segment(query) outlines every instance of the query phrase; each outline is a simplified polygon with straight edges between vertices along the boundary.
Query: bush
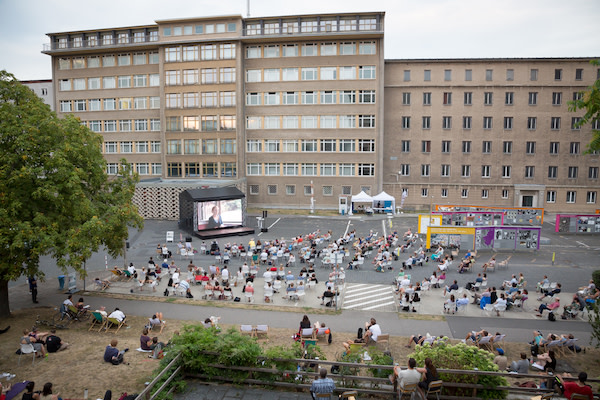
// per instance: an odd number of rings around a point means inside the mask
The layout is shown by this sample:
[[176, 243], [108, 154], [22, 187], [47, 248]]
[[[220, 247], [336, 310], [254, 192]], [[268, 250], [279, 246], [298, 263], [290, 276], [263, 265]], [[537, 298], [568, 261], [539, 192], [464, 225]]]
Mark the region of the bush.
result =
[[597, 270], [592, 273], [592, 278], [597, 288], [600, 288], [600, 270]]
[[[477, 369], [481, 371], [498, 371], [498, 367], [493, 362], [494, 355], [488, 351], [480, 349], [474, 346], [469, 346], [463, 343], [453, 345], [442, 343], [432, 347], [427, 344], [423, 346], [418, 346], [412, 356], [416, 360], [418, 365], [424, 365], [425, 358], [430, 357], [436, 368], [445, 369], [468, 370]], [[507, 380], [503, 377], [495, 376], [446, 374], [440, 373], [440, 379], [446, 382], [477, 383], [492, 388], [499, 386], [507, 386]], [[477, 389], [477, 397], [484, 399], [502, 399], [506, 398], [507, 392], [505, 391], [490, 389]], [[472, 389], [448, 388], [444, 388], [444, 394], [454, 396], [471, 396]]]
[[[370, 358], [371, 356], [371, 361], [368, 362], [368, 364], [381, 365], [393, 365], [393, 358], [389, 352], [384, 352], [374, 347], [368, 349]], [[382, 378], [387, 378], [394, 371], [390, 370], [377, 368], [370, 368], [369, 371], [373, 377]]]

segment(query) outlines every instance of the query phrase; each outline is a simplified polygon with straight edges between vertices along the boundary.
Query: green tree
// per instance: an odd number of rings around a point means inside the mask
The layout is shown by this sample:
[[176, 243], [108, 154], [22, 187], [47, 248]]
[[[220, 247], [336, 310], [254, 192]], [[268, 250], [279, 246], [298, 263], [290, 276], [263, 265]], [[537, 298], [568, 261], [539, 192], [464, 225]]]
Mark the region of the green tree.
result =
[[128, 226], [143, 227], [143, 221], [132, 202], [137, 175], [132, 174], [131, 167], [124, 162], [118, 178], [109, 179], [106, 173], [106, 165], [101, 152], [102, 138], [81, 124], [79, 120], [71, 116], [61, 119], [28, 88], [19, 83], [13, 75], [2, 70], [0, 74], [0, 199], [0, 317], [9, 316], [8, 282], [23, 276], [35, 275], [43, 281], [43, 273], [39, 269], [40, 256], [51, 255], [64, 273], [70, 268], [84, 275], [83, 264], [93, 253], [104, 247], [113, 258], [122, 253], [124, 240], [128, 235]]
[[[596, 120], [600, 120], [600, 79], [597, 79], [586, 91], [582, 92], [582, 96], [575, 100], [569, 102], [569, 111], [574, 112], [581, 110], [585, 110], [585, 113], [581, 119], [575, 126], [580, 127]], [[593, 137], [589, 144], [585, 153], [589, 154], [594, 151], [600, 151], [600, 130], [592, 130]], [[600, 66], [600, 60], [591, 60], [590, 63], [595, 66]]]

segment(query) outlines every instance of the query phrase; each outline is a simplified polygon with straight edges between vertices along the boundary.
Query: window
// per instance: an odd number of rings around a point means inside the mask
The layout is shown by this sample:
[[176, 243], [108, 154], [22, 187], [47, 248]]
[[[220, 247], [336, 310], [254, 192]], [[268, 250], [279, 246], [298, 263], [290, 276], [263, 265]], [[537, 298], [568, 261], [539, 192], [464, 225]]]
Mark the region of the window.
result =
[[551, 190], [546, 192], [546, 202], [549, 203], [555, 203], [556, 201], [556, 191]]
[[320, 175], [323, 176], [335, 176], [336, 174], [336, 164], [334, 163], [321, 163], [320, 166]]
[[451, 129], [452, 125], [452, 117], [450, 116], [443, 116], [442, 123], [442, 128], [445, 129]]
[[321, 145], [320, 151], [323, 152], [335, 152], [336, 150], [336, 140], [334, 139], [321, 139], [320, 143]]
[[425, 141], [421, 141], [421, 151], [424, 153], [430, 153], [431, 151], [431, 141], [427, 140]]
[[447, 140], [443, 141], [442, 140], [441, 147], [441, 152], [444, 153], [450, 153], [451, 151], [451, 141], [445, 141]]
[[492, 142], [490, 141], [483, 141], [482, 144], [482, 153], [485, 154], [491, 154], [492, 150]]
[[403, 92], [402, 95], [402, 104], [405, 105], [410, 105], [411, 103], [411, 93], [409, 92]]
[[235, 83], [236, 79], [235, 68], [225, 67], [221, 68], [220, 69], [220, 82], [223, 83]]
[[133, 129], [132, 128], [131, 120], [120, 120], [119, 123], [119, 131], [122, 132], [129, 132]]
[[487, 199], [489, 196], [489, 190], [487, 189], [482, 189], [482, 193], [481, 197], [484, 199]]
[[512, 130], [513, 126], [513, 117], [504, 117], [504, 129], [507, 130]]
[[69, 100], [61, 100], [60, 103], [60, 111], [63, 112], [72, 112], [72, 102]]
[[181, 47], [177, 46], [179, 47], [169, 47], [165, 48], [165, 62], [176, 62], [181, 61], [182, 57], [182, 51]]
[[298, 79], [298, 68], [283, 68], [282, 71], [282, 80], [285, 81], [297, 81]]
[[506, 154], [512, 154], [512, 141], [504, 141], [503, 144], [503, 153]]
[[356, 128], [356, 116], [354, 115], [341, 115], [339, 118], [339, 128]]
[[580, 154], [580, 142], [570, 142], [570, 154], [575, 155]]
[[317, 80], [317, 68], [302, 68], [301, 71], [301, 79], [304, 80]]
[[356, 43], [354, 42], [342, 42], [339, 49], [340, 51], [340, 55], [355, 55], [356, 53]]
[[465, 72], [465, 81], [472, 81], [472, 70], [470, 69], [466, 69]]
[[505, 105], [513, 105], [514, 97], [514, 92], [505, 92]]
[[472, 92], [464, 92], [464, 105], [472, 105]]
[[462, 144], [462, 152], [466, 154], [471, 153], [471, 141], [463, 141]]
[[[317, 164], [315, 163], [302, 163], [301, 168], [302, 177], [303, 176], [316, 176], [317, 174]], [[310, 191], [309, 194], [311, 194]]]
[[283, 104], [287, 105], [291, 105], [298, 104], [298, 92], [283, 92]]
[[574, 130], [580, 130], [581, 117], [572, 117], [571, 125], [571, 129]]
[[371, 41], [367, 41], [363, 42], [359, 42], [359, 54], [364, 55], [375, 55], [376, 53], [376, 43]]
[[317, 56], [317, 45], [313, 43], [307, 43], [302, 45], [302, 56]]
[[503, 165], [502, 168], [502, 178], [510, 178], [511, 176], [511, 166], [505, 165]]
[[431, 70], [424, 70], [424, 81], [431, 81]]
[[180, 94], [165, 94], [166, 109], [167, 108], [180, 108], [181, 106], [181, 98]]
[[484, 92], [484, 105], [493, 105], [493, 92]]
[[261, 56], [261, 50], [260, 46], [247, 46], [246, 49], [246, 57], [247, 59], [251, 59], [260, 58]]
[[200, 118], [197, 116], [184, 116], [183, 119], [183, 125], [184, 131], [198, 131], [200, 126]]
[[447, 81], [451, 81], [452, 79], [452, 70], [448, 69], [444, 70], [444, 80]]
[[296, 195], [296, 186], [294, 185], [285, 185], [286, 196], [287, 195], [292, 196]]
[[131, 76], [119, 76], [118, 78], [118, 82], [119, 88], [130, 88], [131, 86]]
[[200, 46], [200, 59], [203, 60], [216, 60], [217, 58], [217, 46], [215, 45], [204, 45]]
[[304, 188], [304, 195], [307, 196], [311, 196], [313, 193], [313, 188], [309, 185], [305, 185]]
[[490, 178], [491, 165], [482, 165], [482, 178]]
[[145, 75], [134, 75], [133, 77], [133, 81], [134, 87], [146, 87], [147, 85], [147, 76]]
[[149, 98], [150, 104], [150, 108], [152, 109], [156, 109], [160, 108], [160, 97], [157, 96], [153, 96]]
[[359, 115], [359, 128], [374, 128], [375, 126], [375, 116], [373, 115]]
[[348, 186], [344, 185], [342, 187], [342, 195], [351, 195], [352, 193], [352, 186]]
[[400, 167], [398, 174], [402, 176], [409, 176], [410, 174], [410, 164], [401, 164]]
[[148, 142], [144, 141], [140, 141], [136, 142], [136, 153], [148, 153], [149, 149], [148, 144]]
[[361, 152], [375, 152], [375, 140], [373, 139], [359, 139], [358, 142], [358, 151]]
[[470, 177], [470, 165], [462, 165], [461, 168], [461, 177]]
[[150, 52], [148, 55], [148, 64], [158, 64], [159, 62], [159, 56], [158, 52]]
[[554, 130], [560, 130], [561, 122], [561, 117], [551, 117], [551, 129]]
[[451, 167], [449, 164], [442, 164], [441, 167], [441, 177], [450, 177]]
[[128, 110], [132, 109], [132, 99], [130, 98], [119, 98], [119, 110]]
[[155, 87], [159, 86], [159, 74], [150, 74], [149, 77], [149, 86], [154, 87]]
[[281, 116], [265, 116], [264, 119], [264, 129], [280, 129]]
[[561, 105], [562, 103], [562, 92], [553, 92], [552, 95], [552, 105]]
[[550, 145], [549, 154], [554, 155], [555, 155], [559, 154], [559, 150], [560, 144], [559, 142], [550, 142]]
[[117, 163], [107, 163], [107, 174], [110, 175], [117, 175], [119, 170], [119, 167]]
[[[254, 184], [250, 184], [252, 185], [249, 185], [249, 191], [250, 195], [258, 195], [259, 193], [259, 185]], [[249, 173], [248, 175], [250, 175]]]
[[92, 111], [100, 111], [101, 109], [101, 100], [99, 99], [90, 99], [89, 102], [89, 110]]
[[421, 191], [421, 196], [424, 197], [428, 197], [428, 188], [422, 188]]
[[431, 105], [431, 92], [424, 92], [423, 95], [423, 105]]
[[527, 129], [530, 130], [535, 130], [537, 127], [537, 117], [528, 117], [527, 120]]
[[301, 141], [301, 151], [304, 152], [317, 152], [317, 140], [312, 139], [306, 139]]
[[430, 129], [431, 125], [431, 117], [429, 116], [423, 116], [422, 119], [422, 128], [425, 129]]
[[567, 191], [566, 196], [566, 203], [575, 203], [576, 201], [576, 191]]
[[374, 66], [359, 66], [359, 79], [376, 79], [376, 67]]
[[403, 76], [403, 80], [406, 82], [409, 82], [411, 79], [411, 71], [409, 70], [404, 70]]
[[555, 69], [554, 72], [554, 79], [559, 81], [562, 80], [562, 69]]
[[355, 150], [355, 140], [353, 139], [340, 139], [339, 143], [340, 147], [340, 152], [354, 152]]
[[571, 179], [576, 179], [578, 176], [578, 167], [576, 166], [569, 166], [568, 169], [568, 178]]
[[410, 140], [402, 140], [401, 143], [401, 151], [404, 153], [409, 153], [410, 151]]
[[595, 191], [588, 191], [586, 197], [586, 202], [589, 204], [595, 204], [596, 202], [597, 192]]
[[333, 56], [337, 54], [337, 47], [335, 43], [331, 43], [330, 42], [326, 43], [321, 43], [321, 56]]
[[356, 79], [356, 67], [354, 66], [340, 66], [339, 69], [340, 80], [352, 80]]
[[181, 149], [181, 141], [178, 139], [174, 140], [167, 140], [167, 154], [182, 154]]
[[530, 72], [530, 80], [533, 81], [537, 81], [538, 79], [538, 69], [531, 69]]
[[336, 92], [334, 91], [321, 91], [321, 104], [335, 104], [336, 102]]
[[217, 76], [217, 69], [215, 68], [205, 68], [201, 70], [201, 83], [204, 84], [211, 84], [218, 83]]
[[134, 128], [135, 126], [135, 131], [147, 131], [148, 129], [148, 121], [145, 119], [137, 119], [136, 118]]
[[283, 166], [283, 175], [286, 176], [297, 176], [298, 174], [298, 164], [296, 163], [284, 163]]
[[105, 145], [105, 153], [110, 154], [119, 152], [118, 151], [118, 149], [117, 142], [109, 141], [104, 143]]
[[493, 79], [493, 70], [491, 69], [486, 69], [485, 76], [485, 80], [488, 81], [492, 81]]
[[[85, 68], [85, 59], [82, 57], [74, 57], [72, 60], [72, 65], [73, 69], [80, 69]], [[128, 65], [130, 64], [126, 64], [124, 65]]]
[[264, 166], [264, 174], [268, 176], [279, 176], [280, 174], [280, 164], [278, 163], [265, 163]]
[[376, 100], [375, 95], [375, 90], [360, 90], [359, 93], [359, 103], [364, 104], [375, 104]]
[[[100, 89], [100, 78], [98, 77], [94, 77], [96, 78], [88, 78], [88, 90]], [[144, 76], [145, 78], [145, 75], [141, 75]]]
[[549, 166], [548, 169], [548, 178], [551, 179], [556, 179], [557, 177], [558, 167], [556, 166]]
[[483, 129], [488, 130], [492, 129], [493, 122], [493, 118], [490, 116], [484, 116], [483, 119]]
[[73, 79], [73, 90], [85, 90], [86, 88], [86, 80], [83, 78], [76, 78], [78, 79]]
[[410, 117], [404, 116], [402, 118], [402, 128], [405, 129], [410, 129]]
[[[68, 79], [64, 79], [60, 80], [60, 90], [63, 91], [70, 91], [71, 89], [71, 81]], [[115, 79], [113, 78], [112, 78], [113, 80]]]
[[235, 91], [223, 91], [225, 92], [220, 92], [220, 103], [221, 107], [232, 107], [236, 105]]
[[316, 129], [317, 127], [317, 117], [315, 116], [302, 116], [301, 119], [301, 128], [304, 129]]
[[503, 189], [501, 195], [502, 199], [508, 199], [509, 195], [509, 190], [505, 189]]
[[537, 105], [538, 92], [529, 92], [528, 99], [529, 105]]
[[250, 69], [246, 71], [246, 81], [249, 82], [260, 82], [261, 80], [261, 70], [257, 69]]
[[534, 178], [535, 167], [533, 166], [525, 166], [525, 178], [529, 179]]
[[354, 104], [356, 101], [356, 96], [354, 91], [352, 90], [343, 90], [345, 91], [340, 91], [340, 104]]
[[156, 132], [156, 131], [160, 131], [161, 127], [160, 119], [151, 119], [150, 122], [150, 130]]
[[206, 139], [202, 140], [202, 150], [203, 154], [216, 154], [218, 153], [217, 140], [215, 139]]
[[280, 79], [280, 70], [277, 68], [268, 68], [270, 69], [266, 69], [263, 71], [264, 81], [266, 82], [270, 82], [279, 81]]
[[204, 131], [216, 131], [217, 129], [217, 116], [204, 115], [202, 116], [201, 117], [201, 130]]
[[428, 164], [422, 164], [421, 167], [421, 176], [424, 177], [429, 177], [430, 175], [430, 165]]
[[441, 191], [441, 197], [444, 198], [448, 197], [448, 189], [446, 188], [442, 188]]
[[116, 110], [116, 99], [112, 98], [107, 98], [103, 100], [103, 109], [106, 111], [112, 110]]
[[180, 76], [181, 78], [180, 72], [182, 71], [176, 70], [173, 70], [169, 71], [165, 71], [165, 85], [180, 85], [181, 83]]
[[599, 167], [589, 167], [588, 178], [591, 179], [598, 179]]
[[506, 80], [509, 81], [513, 81], [514, 79], [514, 70], [512, 69], [507, 69], [507, 73]]
[[452, 92], [444, 92], [443, 95], [443, 104], [446, 105], [451, 105], [452, 103]]
[[236, 53], [236, 45], [230, 43], [220, 44], [220, 59], [235, 59]]
[[[117, 58], [117, 64], [120, 66], [127, 66], [131, 64], [131, 58], [130, 54], [119, 54]], [[74, 69], [75, 67], [75, 62], [74, 64]]]
[[461, 189], [461, 197], [464, 198], [468, 198], [468, 189]]
[[526, 153], [527, 155], [531, 155], [535, 154], [536, 142], [529, 141], [527, 142], [526, 143]]
[[[336, 80], [337, 78], [337, 71], [336, 67], [321, 67], [320, 70], [320, 79], [323, 80]], [[362, 78], [360, 79], [364, 79], [366, 78]]]
[[575, 80], [579, 81], [583, 79], [583, 69], [576, 69], [575, 74]]

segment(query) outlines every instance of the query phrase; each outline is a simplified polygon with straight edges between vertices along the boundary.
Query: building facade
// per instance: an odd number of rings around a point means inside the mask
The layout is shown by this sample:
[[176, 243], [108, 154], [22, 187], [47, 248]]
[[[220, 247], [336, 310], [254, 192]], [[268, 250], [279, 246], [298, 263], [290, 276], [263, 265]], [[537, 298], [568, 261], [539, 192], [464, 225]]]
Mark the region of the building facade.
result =
[[28, 87], [33, 90], [35, 94], [43, 100], [45, 104], [49, 105], [52, 111], [55, 111], [53, 85], [53, 80], [29, 80], [27, 81], [19, 81], [24, 85]]
[[398, 197], [407, 190], [406, 208], [426, 208], [431, 203], [446, 203], [542, 207], [559, 210], [590, 211], [597, 208], [598, 155], [582, 155], [591, 136], [591, 126], [571, 129], [577, 115], [568, 111], [567, 101], [594, 81], [599, 72], [584, 59], [393, 60], [384, 60], [384, 12], [249, 18], [230, 16], [156, 21], [153, 25], [48, 34], [50, 41], [43, 52], [51, 56], [56, 107], [59, 114], [73, 113], [104, 138], [103, 150], [109, 174], [117, 174], [121, 158], [133, 164], [142, 181], [183, 182], [190, 187], [236, 184], [246, 193], [251, 207], [309, 208], [313, 200], [315, 208], [336, 208], [340, 198], [363, 190], [373, 195], [383, 190]]

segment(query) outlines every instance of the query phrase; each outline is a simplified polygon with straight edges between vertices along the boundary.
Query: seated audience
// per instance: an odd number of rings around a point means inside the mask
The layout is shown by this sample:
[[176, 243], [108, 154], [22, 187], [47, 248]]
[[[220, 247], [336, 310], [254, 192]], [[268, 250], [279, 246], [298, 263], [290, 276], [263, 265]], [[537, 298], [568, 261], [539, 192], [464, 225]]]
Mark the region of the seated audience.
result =
[[62, 341], [60, 337], [56, 336], [56, 330], [52, 328], [51, 333], [47, 338], [46, 341], [46, 345], [47, 351], [48, 353], [52, 353], [64, 350], [68, 348], [69, 344], [65, 342]]
[[521, 374], [527, 374], [529, 370], [529, 361], [528, 361], [526, 353], [520, 353], [520, 360], [511, 362], [509, 370]]
[[425, 394], [428, 389], [430, 384], [434, 381], [439, 380], [436, 367], [433, 364], [431, 359], [428, 356], [424, 361], [425, 368], [416, 368], [417, 372], [421, 373], [423, 375], [423, 379], [418, 384], [417, 389], [421, 396], [424, 400], [426, 398]]
[[124, 322], [126, 319], [126, 317], [124, 313], [117, 307], [108, 317], [109, 318], [114, 318], [118, 320], [120, 322]]
[[503, 372], [507, 370], [508, 364], [508, 360], [502, 348], [497, 348], [496, 350], [498, 354], [498, 355], [494, 357], [493, 363], [497, 365], [500, 372]]
[[382, 334], [382, 333], [379, 323], [378, 325], [375, 318], [371, 318], [370, 321], [366, 322], [365, 325], [365, 339], [367, 344], [372, 343], [377, 343], [378, 336]]
[[314, 380], [310, 389], [311, 395], [313, 399], [317, 399], [316, 394], [333, 394], [335, 387], [335, 383], [331, 378], [327, 378], [327, 371], [324, 367], [319, 370], [319, 379]]
[[163, 313], [159, 312], [155, 314], [150, 318], [149, 319], [149, 323], [150, 329], [154, 329], [155, 327], [160, 326], [160, 332], [161, 334], [163, 330], [166, 324], [166, 323], [163, 319]]
[[103, 357], [105, 362], [109, 362], [115, 365], [120, 364], [124, 362], [124, 353], [130, 349], [126, 348], [122, 351], [117, 350], [118, 339], [111, 339], [110, 345], [106, 346], [105, 352]]
[[38, 357], [42, 357], [46, 356], [45, 347], [44, 349], [43, 342], [38, 342], [37, 339], [29, 334], [29, 330], [25, 329], [24, 331], [23, 329], [23, 335], [20, 342], [22, 344], [32, 344], [34, 349], [38, 355], [36, 356]]
[[144, 328], [140, 337], [140, 348], [143, 350], [152, 350], [150, 347], [151, 343], [151, 339], [148, 335], [149, 332], [147, 328]]
[[558, 378], [562, 384], [562, 389], [559, 388], [561, 393], [565, 398], [570, 399], [573, 394], [580, 394], [586, 396], [588, 396], [589, 400], [593, 400], [593, 392], [591, 387], [585, 383], [587, 379], [587, 373], [583, 371], [579, 373], [577, 381], [567, 381], [563, 379], [569, 374], [563, 374], [558, 376]]
[[397, 364], [394, 368], [394, 373], [389, 376], [390, 380], [394, 386], [394, 391], [396, 391], [397, 386], [399, 382], [401, 389], [411, 384], [418, 384], [421, 379], [421, 373], [416, 370], [416, 360], [413, 358], [409, 358], [408, 363], [408, 369], [402, 370]]

